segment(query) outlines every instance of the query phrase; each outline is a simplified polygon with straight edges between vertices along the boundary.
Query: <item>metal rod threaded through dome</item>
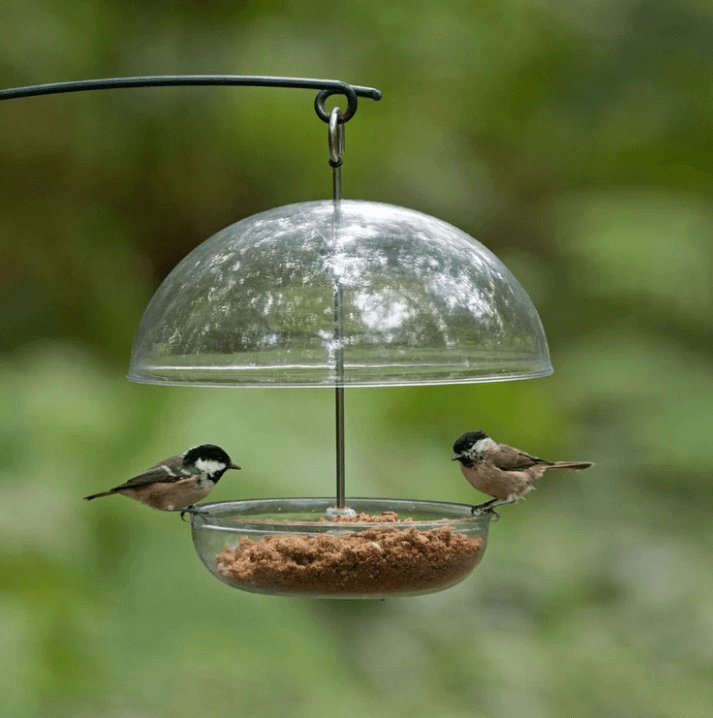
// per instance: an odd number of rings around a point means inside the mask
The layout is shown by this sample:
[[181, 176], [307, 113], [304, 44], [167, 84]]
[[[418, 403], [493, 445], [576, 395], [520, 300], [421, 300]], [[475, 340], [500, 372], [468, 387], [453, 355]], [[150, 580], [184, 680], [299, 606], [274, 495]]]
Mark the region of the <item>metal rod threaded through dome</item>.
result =
[[[336, 384], [335, 391], [336, 487], [336, 512], [342, 512], [346, 507], [345, 472], [344, 394], [343, 309], [343, 291], [339, 277], [335, 275], [334, 298], [334, 336], [335, 380]], [[332, 108], [328, 127], [329, 163], [332, 169], [332, 191], [334, 206], [333, 231], [336, 232], [340, 217], [340, 205], [342, 197], [341, 172], [344, 149], [344, 125], [340, 120], [341, 113], [338, 108]]]

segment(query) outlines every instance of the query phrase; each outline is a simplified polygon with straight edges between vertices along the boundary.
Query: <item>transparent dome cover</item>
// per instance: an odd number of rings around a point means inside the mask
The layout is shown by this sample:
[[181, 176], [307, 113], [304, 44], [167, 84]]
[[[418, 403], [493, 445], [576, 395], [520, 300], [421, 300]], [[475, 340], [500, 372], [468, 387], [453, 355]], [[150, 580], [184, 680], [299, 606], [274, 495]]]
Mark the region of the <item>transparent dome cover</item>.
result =
[[536, 310], [525, 290], [497, 257], [475, 239], [445, 222], [413, 210], [376, 202], [325, 200], [282, 206], [247, 218], [227, 227], [201, 244], [176, 266], [154, 295], [143, 316], [133, 347], [129, 379], [144, 383], [266, 387], [414, 385], [496, 381], [545, 376], [552, 372], [545, 335]]

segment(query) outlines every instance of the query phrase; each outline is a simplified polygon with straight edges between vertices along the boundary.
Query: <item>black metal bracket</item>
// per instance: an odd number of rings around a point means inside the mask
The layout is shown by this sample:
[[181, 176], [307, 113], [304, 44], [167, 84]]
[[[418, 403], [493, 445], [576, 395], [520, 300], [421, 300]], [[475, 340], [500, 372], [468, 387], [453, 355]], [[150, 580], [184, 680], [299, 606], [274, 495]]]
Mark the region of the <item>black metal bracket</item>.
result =
[[382, 96], [381, 91], [375, 88], [353, 85], [341, 81], [321, 79], [265, 76], [211, 75], [168, 75], [166, 76], [145, 76], [95, 79], [42, 84], [4, 89], [0, 90], [0, 101], [34, 96], [76, 92], [129, 88], [172, 86], [245, 86], [291, 88], [319, 90], [314, 103], [316, 112], [319, 118], [328, 123], [331, 115], [324, 105], [327, 98], [333, 95], [344, 95], [347, 100], [347, 109], [340, 113], [339, 122], [344, 123], [350, 120], [357, 111], [358, 97], [364, 97], [379, 101]]

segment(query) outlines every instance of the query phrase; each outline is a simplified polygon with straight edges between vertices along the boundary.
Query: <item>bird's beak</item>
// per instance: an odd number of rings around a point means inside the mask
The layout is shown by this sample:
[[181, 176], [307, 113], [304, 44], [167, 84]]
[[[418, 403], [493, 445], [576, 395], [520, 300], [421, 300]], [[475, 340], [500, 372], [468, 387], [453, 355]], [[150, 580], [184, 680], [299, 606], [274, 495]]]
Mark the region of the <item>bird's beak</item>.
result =
[[460, 459], [461, 458], [461, 454], [454, 454], [451, 459], [451, 461], [455, 461]]
[[230, 463], [228, 467], [229, 469], [240, 470], [241, 468], [242, 467], [234, 463]]

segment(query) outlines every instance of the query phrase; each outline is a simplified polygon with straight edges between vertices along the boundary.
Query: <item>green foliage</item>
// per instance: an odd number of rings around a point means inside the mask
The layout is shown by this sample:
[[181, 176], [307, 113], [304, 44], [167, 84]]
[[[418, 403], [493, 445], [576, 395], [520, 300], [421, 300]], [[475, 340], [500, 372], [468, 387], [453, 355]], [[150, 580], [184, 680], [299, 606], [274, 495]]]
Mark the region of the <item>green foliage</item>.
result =
[[445, 593], [382, 603], [293, 601], [242, 594], [212, 580], [192, 551], [189, 526], [118, 497], [85, 504], [80, 496], [119, 482], [158, 459], [203, 440], [223, 444], [246, 469], [221, 481], [215, 498], [327, 494], [333, 487], [331, 392], [196, 390], [134, 386], [123, 380], [133, 333], [150, 294], [173, 265], [203, 238], [246, 215], [281, 204], [324, 197], [329, 191], [325, 126], [312, 115], [310, 93], [197, 88], [146, 90], [29, 99], [0, 105], [2, 322], [0, 376], [0, 478], [4, 510], [0, 528], [0, 631], [4, 659], [0, 679], [3, 715], [127, 718], [237, 714], [318, 718], [325, 716], [648, 718], [707, 716], [713, 703], [713, 575], [710, 570], [713, 450], [711, 182], [711, 13], [694, 0], [545, 3], [390, 2], [149, 4], [129, 13], [124, 3], [31, 1], [4, 6], [0, 35], [2, 85], [151, 72], [245, 72], [331, 76], [381, 87], [382, 103], [363, 102], [346, 132], [345, 195], [387, 201], [429, 212], [478, 237], [511, 267], [540, 308], [557, 373], [545, 380], [497, 385], [347, 391], [348, 483], [350, 494], [479, 501], [449, 460], [451, 442], [465, 430], [479, 429], [545, 456], [597, 461], [588, 473], [554, 476], [493, 526], [488, 554], [472, 578]]

